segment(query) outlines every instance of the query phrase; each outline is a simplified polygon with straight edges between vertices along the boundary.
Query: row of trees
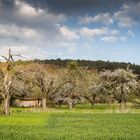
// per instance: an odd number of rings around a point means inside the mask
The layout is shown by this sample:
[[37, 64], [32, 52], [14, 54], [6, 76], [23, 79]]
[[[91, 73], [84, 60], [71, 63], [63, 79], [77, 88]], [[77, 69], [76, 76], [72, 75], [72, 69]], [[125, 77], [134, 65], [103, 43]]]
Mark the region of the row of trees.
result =
[[131, 102], [135, 100], [139, 95], [140, 88], [139, 83], [137, 79], [137, 75], [133, 74], [133, 73], [128, 67], [126, 70], [122, 69], [117, 69], [113, 71], [103, 71], [99, 73], [98, 72], [94, 72], [82, 67], [80, 67], [76, 61], [69, 62], [65, 68], [55, 69], [50, 69], [44, 64], [34, 63], [34, 62], [27, 65], [19, 65], [15, 66], [16, 62], [14, 62], [13, 57], [9, 49], [9, 54], [8, 58], [4, 57], [6, 59], [6, 63], [3, 63], [0, 70], [0, 94], [2, 98], [3, 102], [3, 114], [10, 114], [10, 100], [13, 96], [16, 97], [37, 97], [42, 98], [42, 107], [45, 111], [48, 100], [52, 100], [56, 104], [60, 106], [64, 103], [68, 105], [69, 109], [72, 109], [77, 103], [85, 101], [89, 102], [93, 107], [96, 102], [110, 103], [115, 102], [120, 103], [121, 110], [127, 102]]
[[[95, 69], [99, 71], [103, 70], [103, 69], [107, 70], [111, 70], [112, 71], [119, 68], [124, 69], [127, 67], [128, 64], [131, 70], [132, 69], [135, 74], [140, 74], [140, 65], [133, 64], [131, 63], [119, 62], [115, 62], [105, 61], [99, 60], [95, 61], [91, 60], [78, 60], [80, 59], [76, 60], [79, 65], [83, 67], [87, 67], [89, 69]], [[35, 62], [38, 62], [46, 64], [52, 64], [56, 66], [63, 67], [65, 67], [66, 66], [68, 62], [73, 61], [69, 59], [61, 60], [63, 59], [52, 59], [48, 60], [48, 59], [46, 60], [35, 60]]]

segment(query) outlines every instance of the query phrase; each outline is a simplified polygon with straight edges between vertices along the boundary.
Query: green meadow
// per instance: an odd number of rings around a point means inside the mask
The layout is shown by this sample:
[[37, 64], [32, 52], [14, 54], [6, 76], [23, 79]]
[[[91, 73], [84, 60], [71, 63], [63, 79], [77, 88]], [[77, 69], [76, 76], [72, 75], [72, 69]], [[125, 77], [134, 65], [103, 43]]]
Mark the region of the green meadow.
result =
[[69, 110], [64, 106], [60, 109], [58, 108], [54, 109], [48, 108], [47, 112], [43, 112], [39, 109], [21, 108], [12, 108], [12, 112], [10, 116], [0, 116], [0, 140], [140, 140], [140, 110], [138, 109], [129, 108], [123, 112], [119, 112], [118, 106], [114, 105], [108, 106], [110, 105], [96, 105], [92, 110], [89, 105], [78, 105], [75, 109]]

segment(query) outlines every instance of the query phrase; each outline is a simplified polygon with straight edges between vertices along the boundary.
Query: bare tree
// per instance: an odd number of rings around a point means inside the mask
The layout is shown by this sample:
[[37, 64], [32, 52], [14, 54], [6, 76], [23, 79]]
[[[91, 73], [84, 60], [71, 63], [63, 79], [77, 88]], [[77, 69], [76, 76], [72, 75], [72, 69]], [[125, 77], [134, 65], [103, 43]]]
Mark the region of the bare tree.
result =
[[59, 105], [61, 105], [63, 103], [67, 103], [70, 110], [71, 109], [80, 101], [80, 95], [77, 87], [78, 79], [79, 75], [80, 77], [80, 68], [76, 62], [74, 61], [70, 62], [69, 62], [66, 68], [66, 69], [60, 71], [58, 78], [56, 81], [56, 86], [54, 87], [54, 91], [52, 95], [54, 101]]
[[99, 76], [99, 74], [98, 74], [94, 72], [94, 73], [85, 69], [82, 69], [81, 73], [82, 72], [80, 79], [78, 81], [77, 88], [79, 88], [79, 93], [80, 91], [81, 97], [82, 97], [88, 101], [92, 106], [92, 108], [97, 100], [101, 102], [102, 101], [103, 103], [103, 101], [105, 102], [106, 101], [108, 96], [106, 95], [105, 88]]
[[0, 56], [5, 59], [6, 62], [2, 63], [2, 66], [0, 70], [0, 94], [2, 97], [3, 101], [2, 110], [3, 114], [8, 115], [10, 114], [10, 100], [13, 95], [20, 95], [20, 96], [24, 94], [25, 94], [26, 89], [24, 85], [24, 81], [23, 80], [22, 81], [20, 77], [20, 73], [19, 71], [15, 69], [16, 63], [17, 62], [15, 62], [13, 57], [21, 57], [21, 55], [12, 54], [11, 49], [9, 49], [8, 56], [9, 57], [4, 56]]
[[12, 97], [11, 102], [12, 104], [12, 100], [15, 101], [12, 99], [18, 98], [22, 98], [29, 97], [32, 93], [32, 87], [31, 83], [28, 79], [26, 73], [25, 74], [22, 70], [21, 72], [21, 67], [19, 70], [16, 66], [16, 69], [13, 75], [13, 81], [10, 89], [11, 99]]
[[13, 79], [13, 71], [12, 71], [15, 66], [15, 62], [14, 61], [13, 56], [10, 49], [9, 48], [9, 52], [8, 57], [2, 56], [6, 61], [5, 65], [3, 70], [0, 71], [0, 80], [1, 84], [0, 91], [0, 95], [2, 96], [3, 100], [3, 114], [9, 115], [10, 113], [10, 101], [11, 95], [10, 91], [13, 81], [14, 77]]
[[75, 80], [71, 77], [69, 77], [70, 75], [69, 76], [67, 75], [68, 76], [67, 79], [61, 77], [61, 89], [60, 87], [58, 92], [56, 92], [55, 100], [56, 99], [59, 97], [59, 101], [61, 99], [63, 99], [63, 102], [66, 102], [68, 105], [69, 109], [71, 109], [76, 105], [79, 100], [79, 97], [77, 93], [76, 92], [76, 85]]
[[41, 91], [42, 105], [44, 111], [46, 110], [47, 98], [48, 100], [50, 93], [51, 95], [52, 89], [53, 91], [54, 77], [56, 75], [53, 75], [47, 72], [47, 71], [46, 67], [42, 64], [32, 64], [29, 69], [27, 73], [28, 73], [29, 76], [28, 76], [32, 82], [34, 88], [36, 85], [40, 90]]

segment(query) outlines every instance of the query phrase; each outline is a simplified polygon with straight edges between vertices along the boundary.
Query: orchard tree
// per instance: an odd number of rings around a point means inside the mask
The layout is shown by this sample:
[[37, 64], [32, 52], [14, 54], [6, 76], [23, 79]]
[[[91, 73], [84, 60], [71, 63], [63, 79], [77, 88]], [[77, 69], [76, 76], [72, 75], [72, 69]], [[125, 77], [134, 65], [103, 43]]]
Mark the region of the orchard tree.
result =
[[12, 98], [22, 98], [31, 96], [32, 90], [33, 85], [32, 85], [31, 81], [29, 81], [27, 74], [28, 73], [24, 73], [24, 71], [26, 68], [24, 67], [24, 70], [20, 70], [23, 68], [22, 66], [18, 66], [22, 68], [18, 69], [16, 66], [16, 70], [14, 74], [14, 77], [10, 91], [12, 95]]
[[135, 92], [134, 93], [134, 98], [133, 103], [137, 105], [140, 105], [140, 79], [137, 83], [137, 87]]
[[82, 69], [82, 71], [81, 78], [80, 78], [78, 83], [79, 91], [80, 92], [82, 97], [86, 99], [92, 106], [93, 107], [97, 99], [98, 100], [101, 102], [103, 102], [107, 101], [108, 96], [107, 96], [105, 87], [104, 86], [104, 85], [101, 80], [99, 76], [99, 74], [94, 72], [94, 73], [85, 69]]
[[3, 114], [8, 115], [10, 114], [10, 99], [13, 93], [13, 89], [14, 85], [18, 84], [16, 82], [16, 76], [14, 68], [15, 68], [16, 63], [13, 58], [14, 56], [18, 56], [13, 54], [12, 55], [10, 48], [9, 50], [8, 57], [2, 56], [0, 56], [4, 58], [6, 62], [5, 62], [1, 64], [2, 66], [1, 65], [0, 76], [0, 95], [2, 96], [3, 102], [3, 106], [2, 104], [3, 108], [2, 107], [3, 111]]
[[106, 71], [101, 74], [101, 76], [106, 82], [107, 88], [108, 86], [108, 91], [112, 93], [114, 99], [120, 103], [120, 109], [123, 110], [125, 105], [126, 105], [127, 101], [130, 101], [132, 98], [135, 92], [137, 87], [137, 83], [136, 78], [137, 76], [134, 74], [133, 73], [128, 67], [127, 70], [122, 69], [118, 69], [112, 72], [110, 71]]
[[30, 77], [33, 84], [33, 87], [38, 87], [40, 89], [41, 93], [42, 103], [42, 107], [45, 112], [46, 108], [47, 100], [48, 99], [53, 90], [54, 78], [55, 76], [47, 72], [47, 70], [45, 66], [46, 65], [40, 64], [32, 64], [29, 69], [28, 71], [29, 75], [29, 79]]
[[70, 61], [72, 62], [69, 62], [64, 70], [60, 70], [60, 72], [58, 76], [58, 79], [56, 81], [56, 85], [54, 87], [54, 91], [52, 95], [52, 97], [56, 104], [58, 104], [60, 106], [62, 105], [60, 104], [67, 103], [70, 110], [71, 109], [80, 101], [80, 96], [77, 86], [78, 78], [80, 75], [81, 74], [79, 65], [74, 61]]

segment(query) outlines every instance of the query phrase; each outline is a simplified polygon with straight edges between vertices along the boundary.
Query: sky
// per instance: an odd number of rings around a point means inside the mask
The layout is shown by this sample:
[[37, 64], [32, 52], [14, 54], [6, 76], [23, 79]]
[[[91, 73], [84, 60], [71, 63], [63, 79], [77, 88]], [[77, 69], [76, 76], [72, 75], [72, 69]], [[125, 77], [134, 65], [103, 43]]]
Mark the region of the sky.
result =
[[77, 59], [114, 61], [121, 62], [129, 62], [137, 64], [140, 64], [140, 15], [140, 0], [0, 0], [0, 55], [7, 55], [8, 50], [10, 47], [14, 54], [20, 54], [27, 59], [55, 59], [59, 58], [64, 59]]

